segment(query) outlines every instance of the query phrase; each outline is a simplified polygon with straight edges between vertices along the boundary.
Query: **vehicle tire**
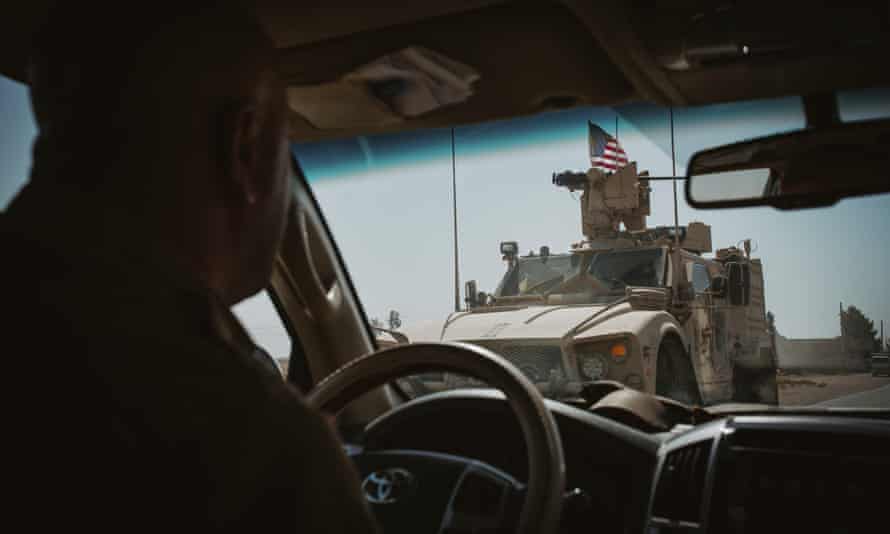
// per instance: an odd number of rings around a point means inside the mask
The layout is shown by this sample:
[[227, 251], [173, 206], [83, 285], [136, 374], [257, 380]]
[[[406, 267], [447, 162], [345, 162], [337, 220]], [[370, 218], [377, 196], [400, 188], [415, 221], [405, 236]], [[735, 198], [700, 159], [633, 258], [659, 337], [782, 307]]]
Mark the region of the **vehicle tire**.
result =
[[670, 336], [663, 339], [657, 355], [656, 370], [656, 394], [662, 396], [670, 398], [688, 405], [701, 405], [701, 398], [693, 368], [682, 344], [676, 337]]

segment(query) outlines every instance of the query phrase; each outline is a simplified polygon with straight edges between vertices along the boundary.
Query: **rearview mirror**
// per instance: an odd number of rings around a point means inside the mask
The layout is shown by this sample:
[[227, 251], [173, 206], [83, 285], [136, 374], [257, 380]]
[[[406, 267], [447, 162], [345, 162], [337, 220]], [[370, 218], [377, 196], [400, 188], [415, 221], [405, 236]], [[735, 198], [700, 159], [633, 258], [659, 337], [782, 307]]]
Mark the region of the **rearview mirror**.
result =
[[689, 204], [696, 208], [720, 208], [767, 205], [782, 209], [792, 209], [830, 205], [842, 198], [890, 192], [890, 119], [833, 125], [760, 138], [697, 152], [691, 159], [687, 170], [686, 197]]

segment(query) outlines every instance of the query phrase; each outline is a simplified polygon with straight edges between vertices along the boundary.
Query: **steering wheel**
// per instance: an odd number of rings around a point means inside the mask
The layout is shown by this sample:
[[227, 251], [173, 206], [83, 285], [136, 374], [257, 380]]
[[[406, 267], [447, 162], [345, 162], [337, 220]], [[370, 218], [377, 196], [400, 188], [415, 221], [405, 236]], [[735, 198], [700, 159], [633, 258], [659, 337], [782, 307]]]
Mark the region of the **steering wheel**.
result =
[[368, 391], [404, 376], [429, 372], [456, 372], [479, 379], [503, 392], [519, 421], [528, 452], [529, 472], [528, 483], [524, 486], [508, 474], [477, 460], [429, 451], [403, 450], [365, 451], [355, 448], [347, 451], [355, 462], [362, 477], [362, 489], [385, 531], [440, 532], [468, 532], [510, 529], [522, 534], [557, 532], [565, 483], [565, 467], [560, 437], [553, 417], [535, 386], [517, 369], [502, 357], [484, 348], [462, 343], [416, 343], [393, 347], [353, 360], [324, 379], [307, 396], [307, 402], [317, 409], [335, 413]]

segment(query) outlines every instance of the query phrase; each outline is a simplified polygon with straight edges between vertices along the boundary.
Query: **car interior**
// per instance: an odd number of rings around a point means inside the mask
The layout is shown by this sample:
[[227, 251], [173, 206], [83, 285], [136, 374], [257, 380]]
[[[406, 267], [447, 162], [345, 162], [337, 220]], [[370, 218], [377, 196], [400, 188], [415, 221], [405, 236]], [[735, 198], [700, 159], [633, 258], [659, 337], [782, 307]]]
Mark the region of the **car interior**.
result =
[[[293, 343], [285, 377], [314, 407], [335, 414], [347, 454], [355, 461], [366, 496], [384, 532], [746, 532], [771, 531], [858, 532], [881, 529], [890, 478], [890, 409], [740, 406], [694, 407], [605, 381], [587, 385], [575, 403], [545, 399], [515, 366], [484, 348], [462, 343], [378, 343], [325, 215], [296, 157], [293, 210], [267, 291]], [[890, 47], [890, 8], [886, 2], [806, 6], [703, 1], [663, 2], [520, 1], [482, 0], [380, 4], [276, 2], [261, 0], [250, 7], [279, 47], [281, 71], [289, 86], [291, 136], [295, 144], [468, 125], [578, 107], [646, 102], [672, 108], [790, 96], [803, 98], [808, 129], [840, 129], [835, 96], [840, 91], [890, 86], [886, 55]], [[727, 164], [727, 151], [702, 154], [683, 175], [688, 203], [706, 209], [767, 205], [790, 210], [831, 204], [847, 196], [886, 194], [890, 189], [887, 169], [890, 139], [887, 121], [875, 121], [871, 128], [824, 136], [823, 149], [843, 137], [846, 171], [865, 177], [861, 186], [807, 191], [805, 179], [787, 200], [696, 197], [696, 184], [719, 173], [795, 160], [797, 168], [813, 153], [767, 146], [768, 156]], [[364, 64], [412, 46], [432, 50], [470, 66], [478, 75], [472, 95], [421, 113], [400, 115], [375, 109], [366, 96], [344, 95], [338, 82]], [[0, 75], [27, 84], [27, 37], [47, 11], [47, 2], [30, 2], [0, 24]], [[398, 378], [440, 372], [462, 373], [486, 383], [491, 389], [460, 389], [411, 398]], [[377, 492], [373, 477], [382, 472], [402, 476], [401, 493], [388, 497]], [[327, 115], [345, 100], [348, 113]], [[811, 142], [797, 137], [781, 146]]]

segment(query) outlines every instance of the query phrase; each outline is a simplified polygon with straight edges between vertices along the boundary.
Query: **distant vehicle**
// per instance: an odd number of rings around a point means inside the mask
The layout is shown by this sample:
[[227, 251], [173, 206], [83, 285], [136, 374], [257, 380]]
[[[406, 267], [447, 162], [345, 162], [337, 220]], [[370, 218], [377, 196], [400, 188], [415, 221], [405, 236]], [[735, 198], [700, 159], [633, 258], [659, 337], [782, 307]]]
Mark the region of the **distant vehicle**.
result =
[[890, 376], [890, 353], [885, 352], [883, 353], [873, 353], [871, 356], [871, 370], [873, 376], [882, 376], [880, 375]]
[[[492, 295], [478, 292], [475, 281], [467, 282], [467, 310], [451, 314], [437, 332], [406, 332], [410, 340], [464, 341], [494, 350], [518, 366], [548, 396], [558, 398], [577, 396], [586, 382], [611, 379], [633, 388], [691, 404], [713, 404], [730, 401], [777, 404], [776, 363], [765, 315], [763, 272], [760, 260], [750, 257], [750, 243], [718, 250], [712, 259], [701, 255], [711, 251], [711, 227], [697, 221], [683, 227], [646, 228], [645, 219], [649, 212], [649, 188], [646, 174], [638, 174], [634, 162], [611, 174], [593, 168], [585, 173], [564, 172], [552, 177], [555, 185], [582, 191], [582, 226], [586, 238], [566, 253], [551, 254], [547, 246], [521, 257], [517, 242], [501, 242], [501, 254], [509, 267]], [[470, 379], [443, 374], [441, 383], [427, 385], [435, 390], [476, 384]]]

